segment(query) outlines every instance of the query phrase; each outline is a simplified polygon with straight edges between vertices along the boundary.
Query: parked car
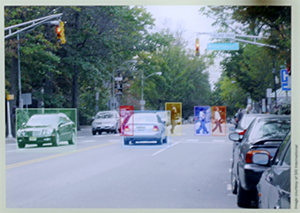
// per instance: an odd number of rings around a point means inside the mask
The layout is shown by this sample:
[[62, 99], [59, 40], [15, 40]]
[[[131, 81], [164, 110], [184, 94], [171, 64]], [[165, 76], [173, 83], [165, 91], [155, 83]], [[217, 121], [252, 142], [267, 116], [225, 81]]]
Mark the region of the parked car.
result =
[[17, 132], [17, 136], [18, 148], [24, 148], [28, 144], [36, 144], [40, 147], [45, 143], [51, 143], [55, 146], [59, 146], [60, 142], [64, 141], [68, 141], [69, 144], [74, 144], [76, 136], [76, 125], [68, 116], [63, 113], [59, 113], [55, 114], [36, 114], [31, 116], [27, 122], [22, 124], [21, 128]]
[[290, 129], [290, 116], [282, 115], [271, 115], [267, 116], [260, 116], [256, 117], [247, 129], [241, 141], [239, 133], [233, 133], [229, 134], [229, 139], [235, 142], [240, 141], [234, 152], [234, 154], [231, 172], [231, 178], [232, 192], [237, 195], [237, 203], [239, 207], [257, 207], [257, 191], [256, 186], [259, 181], [262, 174], [265, 171], [267, 167], [257, 165], [253, 163], [252, 158], [255, 153], [267, 153], [270, 159], [273, 157], [284, 138], [286, 134]]
[[259, 166], [267, 166], [271, 165], [271, 167], [264, 171], [257, 186], [258, 196], [258, 208], [268, 208], [275, 209], [290, 208], [290, 183], [291, 161], [291, 133], [288, 133], [283, 142], [272, 160], [270, 160], [269, 156], [265, 153], [258, 153], [253, 156], [253, 162]]
[[119, 115], [117, 111], [99, 111], [93, 119], [92, 126], [92, 134], [95, 135], [98, 131], [98, 134], [102, 134], [102, 132], [110, 133], [110, 132], [114, 133], [118, 133], [120, 130], [120, 119]]
[[[124, 137], [124, 144], [128, 146], [130, 142], [133, 144], [138, 141], [156, 141], [157, 143], [158, 144], [167, 143], [167, 139], [165, 129], [165, 125], [158, 114], [156, 113], [134, 113], [130, 118], [126, 125], [124, 129], [125, 136]], [[125, 135], [127, 131], [131, 135]]]
[[233, 156], [234, 155], [234, 151], [238, 145], [241, 140], [247, 129], [251, 123], [256, 117], [263, 116], [271, 116], [267, 114], [244, 114], [241, 119], [236, 128], [235, 127], [231, 127], [230, 130], [235, 132], [239, 134], [240, 136], [240, 141], [237, 141], [233, 143], [232, 152]]

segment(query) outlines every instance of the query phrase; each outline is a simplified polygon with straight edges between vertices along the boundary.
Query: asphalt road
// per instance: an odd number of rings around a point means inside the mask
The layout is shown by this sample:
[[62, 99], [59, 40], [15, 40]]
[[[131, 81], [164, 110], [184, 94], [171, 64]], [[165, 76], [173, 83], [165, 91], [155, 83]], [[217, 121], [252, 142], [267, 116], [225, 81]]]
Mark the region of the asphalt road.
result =
[[[235, 195], [231, 194], [230, 187], [230, 173], [232, 150], [232, 145], [227, 136], [194, 136], [194, 125], [182, 125], [179, 129], [177, 136], [169, 136], [168, 145], [142, 144], [123, 147], [122, 138], [117, 134], [92, 135], [89, 127], [77, 132], [77, 145], [69, 145], [62, 143], [58, 148], [47, 144], [40, 148], [33, 145], [19, 150], [14, 143], [6, 143], [6, 200], [7, 208], [188, 208], [237, 208]], [[227, 135], [229, 132], [227, 124]]]

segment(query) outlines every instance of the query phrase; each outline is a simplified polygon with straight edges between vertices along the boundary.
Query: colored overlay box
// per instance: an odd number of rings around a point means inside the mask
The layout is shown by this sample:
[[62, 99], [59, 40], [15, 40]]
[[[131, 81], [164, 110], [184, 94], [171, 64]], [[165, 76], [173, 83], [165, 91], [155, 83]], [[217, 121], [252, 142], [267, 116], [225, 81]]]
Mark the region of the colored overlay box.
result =
[[[133, 128], [130, 128], [128, 127], [133, 125], [133, 119], [130, 119], [131, 116], [134, 116], [134, 107], [132, 106], [120, 106], [119, 110], [120, 120], [120, 136], [132, 136], [134, 135], [134, 131]], [[130, 120], [132, 121], [129, 121]]]
[[226, 136], [226, 106], [212, 106], [212, 128], [212, 136]]
[[194, 132], [195, 136], [207, 136], [211, 135], [211, 107], [209, 106], [195, 106], [194, 109]]
[[171, 123], [169, 130], [168, 128], [167, 134], [173, 136], [181, 136], [182, 134], [182, 103], [180, 102], [168, 102], [166, 103], [165, 104], [165, 110], [171, 112]]

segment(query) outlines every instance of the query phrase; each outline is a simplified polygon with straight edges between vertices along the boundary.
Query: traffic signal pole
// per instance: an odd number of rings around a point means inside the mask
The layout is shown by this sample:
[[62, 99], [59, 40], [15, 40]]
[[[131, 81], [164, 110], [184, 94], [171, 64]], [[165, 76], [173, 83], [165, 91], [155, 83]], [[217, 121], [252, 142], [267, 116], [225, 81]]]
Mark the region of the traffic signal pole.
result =
[[[18, 76], [19, 96], [19, 108], [23, 108], [22, 90], [21, 87], [21, 77], [20, 58], [20, 44], [19, 40], [20, 34], [21, 33], [25, 32], [42, 24], [49, 23], [53, 25], [60, 25], [60, 22], [58, 21], [50, 21], [50, 20], [59, 18], [64, 14], [62, 13], [58, 14], [57, 14], [44, 17], [15, 25], [11, 26], [5, 28], [4, 31], [7, 32], [7, 35], [5, 35], [5, 39], [11, 37], [15, 35], [17, 35], [18, 47], [17, 45], [18, 57]], [[19, 29], [13, 32], [14, 28], [15, 29], [17, 28]]]

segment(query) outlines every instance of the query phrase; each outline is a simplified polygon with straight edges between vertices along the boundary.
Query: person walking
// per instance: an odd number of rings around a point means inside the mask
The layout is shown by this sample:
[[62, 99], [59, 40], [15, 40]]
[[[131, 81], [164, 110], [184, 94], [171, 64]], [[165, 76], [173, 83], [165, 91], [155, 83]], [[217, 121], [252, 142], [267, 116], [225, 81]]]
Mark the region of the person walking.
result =
[[217, 128], [218, 126], [221, 134], [222, 133], [221, 122], [222, 120], [219, 112], [219, 108], [217, 106], [215, 109], [214, 118], [216, 126], [215, 127], [212, 131], [213, 133]]
[[177, 110], [175, 106], [174, 105], [170, 106], [172, 107], [171, 110], [171, 126], [172, 124], [171, 130], [171, 134], [173, 134], [175, 126], [176, 126], [176, 122]]
[[203, 128], [203, 134], [207, 134], [209, 133], [207, 129], [206, 130], [205, 120], [206, 116], [205, 111], [205, 109], [201, 109], [199, 114], [200, 126], [196, 131], [198, 135]]

